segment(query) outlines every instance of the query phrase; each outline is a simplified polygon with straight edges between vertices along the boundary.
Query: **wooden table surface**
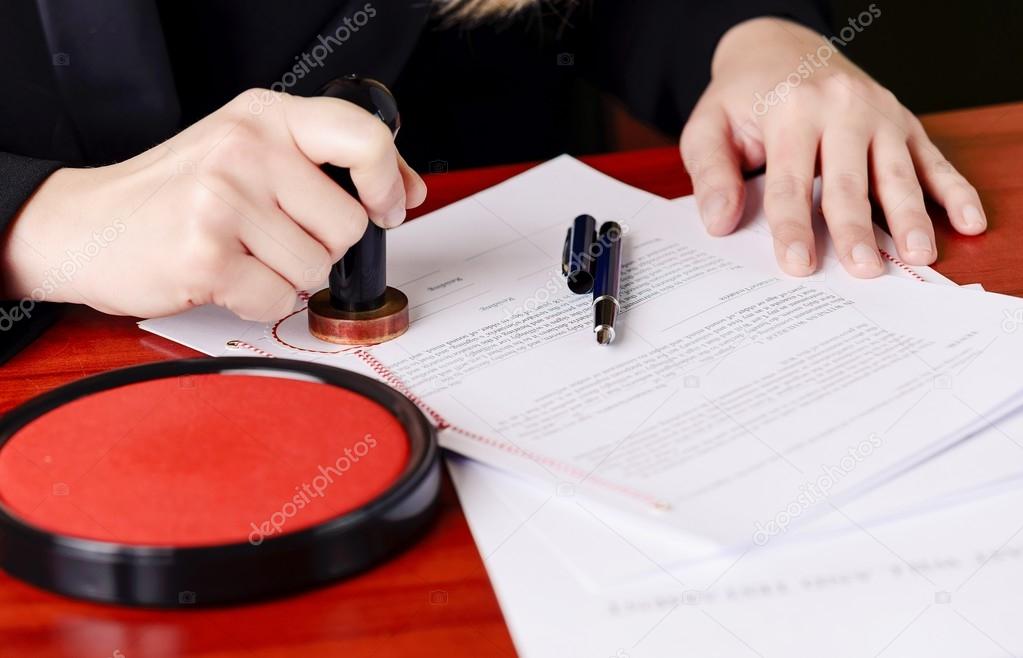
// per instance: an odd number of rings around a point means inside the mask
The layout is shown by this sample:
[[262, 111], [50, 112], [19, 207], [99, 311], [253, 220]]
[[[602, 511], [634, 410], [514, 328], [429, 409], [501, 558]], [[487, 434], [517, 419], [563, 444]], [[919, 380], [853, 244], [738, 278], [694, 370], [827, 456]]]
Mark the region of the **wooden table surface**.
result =
[[[283, 600], [225, 609], [167, 612], [118, 608], [69, 600], [29, 587], [0, 573], [0, 656], [125, 658], [268, 656], [513, 656], [514, 649], [493, 592], [455, 496], [448, 483], [438, 523], [421, 543], [388, 563], [351, 580]], [[970, 238], [954, 235], [940, 211], [938, 220], [939, 270], [959, 283], [980, 282], [989, 290], [1023, 296], [1023, 103], [932, 115], [924, 123], [946, 155], [979, 189], [992, 226], [986, 235]], [[194, 351], [139, 330], [132, 319], [107, 317], [87, 308], [70, 309], [57, 325], [0, 370], [0, 413], [31, 396], [80, 377], [128, 365], [197, 355]], [[585, 158], [591, 165], [627, 182], [670, 198], [692, 191], [676, 150], [668, 148]], [[429, 176], [430, 198], [424, 211], [436, 209], [524, 170], [529, 165], [515, 165]]]

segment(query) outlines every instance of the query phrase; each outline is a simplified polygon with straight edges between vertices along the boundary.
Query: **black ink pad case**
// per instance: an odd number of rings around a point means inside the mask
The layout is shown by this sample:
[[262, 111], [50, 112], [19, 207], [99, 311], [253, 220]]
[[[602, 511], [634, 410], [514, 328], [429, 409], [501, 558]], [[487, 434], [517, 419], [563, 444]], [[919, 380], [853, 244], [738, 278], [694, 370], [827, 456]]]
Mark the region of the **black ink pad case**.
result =
[[415, 405], [393, 389], [362, 375], [324, 365], [288, 360], [238, 357], [161, 362], [119, 370], [79, 380], [27, 401], [0, 418], [0, 564], [10, 575], [56, 593], [95, 601], [136, 606], [185, 607], [246, 602], [309, 588], [365, 570], [414, 543], [433, 519], [440, 486], [439, 452], [433, 427]]

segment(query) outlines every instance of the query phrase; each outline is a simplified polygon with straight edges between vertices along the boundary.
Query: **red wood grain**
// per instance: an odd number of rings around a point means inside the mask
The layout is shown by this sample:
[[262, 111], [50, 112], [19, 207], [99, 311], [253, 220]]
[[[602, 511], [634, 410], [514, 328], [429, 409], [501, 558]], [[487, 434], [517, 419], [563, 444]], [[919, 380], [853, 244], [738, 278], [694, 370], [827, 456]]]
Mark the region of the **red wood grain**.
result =
[[[490, 656], [515, 655], [500, 611], [454, 494], [448, 485], [439, 522], [422, 543], [387, 564], [349, 581], [292, 598], [255, 605], [206, 611], [166, 612], [122, 609], [67, 600], [29, 587], [0, 574], [0, 656], [78, 656], [147, 658], [188, 655], [206, 658], [339, 655], [356, 656]], [[950, 161], [978, 186], [987, 209], [992, 230], [980, 237], [956, 236], [938, 211], [939, 270], [961, 283], [979, 282], [992, 291], [1023, 295], [1023, 109], [1023, 103], [925, 117], [925, 124]], [[70, 309], [54, 328], [0, 370], [0, 412], [33, 395], [82, 376], [142, 362], [196, 356], [194, 351], [138, 330], [132, 319], [107, 317], [85, 308]], [[687, 194], [691, 188], [675, 149], [665, 148], [585, 158], [590, 164], [622, 180], [669, 197]], [[525, 170], [530, 165], [514, 165], [429, 176], [431, 195], [423, 212], [435, 209]]]

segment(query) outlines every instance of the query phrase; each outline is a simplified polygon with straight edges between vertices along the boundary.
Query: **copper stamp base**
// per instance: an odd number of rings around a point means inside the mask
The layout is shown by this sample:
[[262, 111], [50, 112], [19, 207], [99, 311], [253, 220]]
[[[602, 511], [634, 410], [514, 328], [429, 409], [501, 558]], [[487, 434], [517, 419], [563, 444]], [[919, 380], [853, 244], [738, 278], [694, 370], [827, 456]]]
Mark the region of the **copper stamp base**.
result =
[[404, 293], [392, 287], [386, 287], [384, 303], [378, 310], [351, 312], [338, 310], [331, 305], [329, 288], [321, 290], [310, 298], [308, 304], [308, 322], [310, 333], [318, 339], [332, 343], [346, 345], [370, 345], [389, 341], [405, 333], [409, 325], [408, 299]]

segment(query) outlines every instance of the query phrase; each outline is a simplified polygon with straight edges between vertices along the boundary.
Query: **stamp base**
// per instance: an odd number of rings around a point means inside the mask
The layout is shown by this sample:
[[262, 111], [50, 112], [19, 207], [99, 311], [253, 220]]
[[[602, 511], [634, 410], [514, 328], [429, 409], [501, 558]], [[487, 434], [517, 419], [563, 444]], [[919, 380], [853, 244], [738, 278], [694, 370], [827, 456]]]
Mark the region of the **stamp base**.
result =
[[387, 287], [383, 304], [380, 308], [369, 311], [348, 312], [336, 309], [331, 305], [329, 289], [320, 290], [309, 299], [307, 313], [310, 333], [318, 339], [335, 344], [348, 345], [373, 345], [391, 340], [405, 333], [409, 325], [408, 299], [405, 294], [395, 288]]

